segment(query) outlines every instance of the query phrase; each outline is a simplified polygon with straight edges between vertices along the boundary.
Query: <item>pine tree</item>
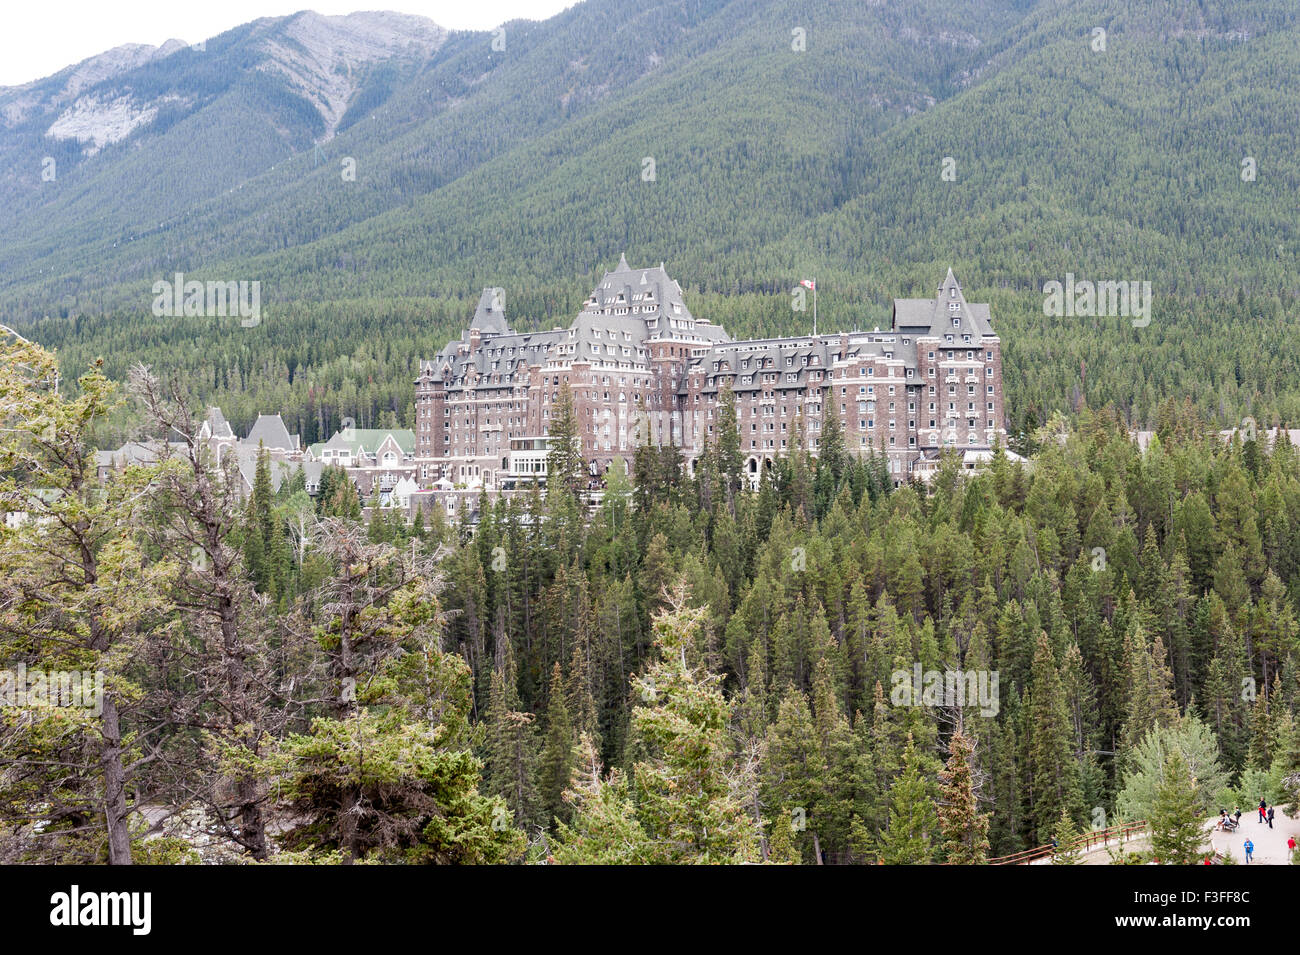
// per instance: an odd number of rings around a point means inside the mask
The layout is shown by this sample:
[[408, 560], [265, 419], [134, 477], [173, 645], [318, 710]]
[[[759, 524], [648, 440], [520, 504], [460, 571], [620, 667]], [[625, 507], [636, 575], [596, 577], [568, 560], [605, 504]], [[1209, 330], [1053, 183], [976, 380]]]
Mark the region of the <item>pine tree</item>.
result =
[[579, 757], [570, 787], [564, 795], [571, 808], [572, 822], [558, 824], [550, 860], [558, 864], [625, 865], [648, 864], [654, 857], [650, 838], [642, 827], [624, 773], [614, 768], [605, 778], [594, 741], [582, 735], [579, 746]]
[[494, 668], [489, 678], [489, 696], [483, 719], [486, 731], [486, 747], [488, 762], [485, 785], [488, 792], [502, 797], [510, 807], [517, 825], [525, 826], [536, 820], [549, 824], [549, 816], [539, 812], [537, 788], [534, 781], [536, 767], [533, 752], [535, 744], [535, 730], [532, 714], [520, 711], [518, 696], [514, 688], [514, 663], [508, 652], [499, 667]]
[[1249, 712], [1250, 741], [1247, 761], [1247, 765], [1253, 768], [1266, 771], [1270, 768], [1275, 744], [1274, 729], [1270, 715], [1270, 693], [1260, 692]]
[[1061, 679], [1046, 633], [1041, 632], [1033, 663], [1032, 686], [1029, 697], [1026, 746], [1031, 818], [1035, 825], [1035, 838], [1041, 843], [1049, 840], [1063, 810], [1077, 811], [1079, 800], [1078, 768], [1073, 756], [1069, 717]]
[[889, 865], [905, 865], [928, 864], [932, 861], [932, 834], [937, 825], [932, 796], [927, 783], [920, 770], [920, 761], [910, 734], [904, 754], [903, 770], [890, 789], [890, 807], [888, 827], [880, 839], [880, 860]]
[[821, 820], [821, 807], [827, 787], [826, 768], [807, 699], [803, 692], [790, 686], [780, 703], [776, 720], [768, 727], [763, 754], [762, 803], [772, 815], [774, 832], [796, 819], [800, 826], [786, 839], [798, 854], [816, 859], [817, 848], [813, 846]]
[[248, 525], [245, 530], [246, 536], [246, 563], [260, 593], [272, 593], [275, 574], [273, 546], [273, 516], [272, 503], [273, 493], [269, 453], [259, 444], [254, 482], [248, 508]]
[[651, 701], [633, 712], [633, 730], [650, 755], [633, 766], [639, 814], [644, 830], [652, 837], [654, 861], [664, 863], [687, 862], [720, 863], [758, 861], [760, 840], [757, 824], [737, 798], [735, 787], [738, 770], [733, 761], [727, 731], [729, 708], [720, 688], [720, 678], [690, 663], [705, 611], [686, 607], [683, 587], [677, 587], [667, 608], [655, 619], [655, 644], [660, 657], [637, 682], [642, 698]]
[[[335, 672], [358, 674], [365, 665], [376, 677], [363, 696], [375, 709], [353, 700], [335, 708], [337, 717], [314, 719], [307, 733], [289, 737], [280, 756], [281, 797], [296, 823], [283, 835], [287, 847], [313, 854], [323, 850], [336, 851], [346, 865], [358, 861], [403, 862], [410, 864], [487, 864], [513, 861], [522, 854], [526, 837], [513, 825], [506, 801], [480, 792], [483, 765], [473, 753], [469, 714], [473, 673], [461, 656], [439, 650], [441, 619], [433, 580], [423, 579], [385, 593], [365, 588], [367, 608], [364, 622], [341, 625], [339, 636], [353, 647], [354, 659]], [[528, 749], [523, 744], [531, 714], [507, 714], [510, 759], [526, 764]], [[334, 553], [379, 566], [392, 548], [388, 545], [365, 545], [360, 555], [335, 536]], [[334, 585], [335, 605], [348, 614], [347, 589]]]
[[767, 863], [777, 865], [800, 865], [803, 861], [794, 840], [799, 834], [797, 823], [788, 816], [777, 816], [772, 823], [768, 843], [768, 852]]
[[848, 464], [848, 456], [845, 445], [842, 425], [838, 414], [828, 410], [823, 416], [823, 424], [818, 444], [818, 469], [827, 468], [833, 480], [832, 486], [837, 489], [844, 477]]
[[[73, 394], [49, 388], [59, 375], [55, 356], [38, 345], [0, 340], [0, 510], [31, 515], [32, 519], [0, 530], [0, 658], [43, 671], [100, 672], [104, 683], [93, 710], [33, 706], [24, 719], [5, 719], [5, 772], [0, 774], [0, 800], [6, 815], [49, 820], [39, 844], [23, 848], [50, 861], [107, 861], [115, 866], [133, 863], [127, 799], [139, 780], [132, 739], [136, 732], [155, 740], [173, 712], [161, 703], [160, 723], [137, 718], [166, 682], [163, 674], [149, 672], [163, 640], [157, 632], [169, 602], [167, 588], [176, 568], [169, 560], [148, 560], [141, 542], [138, 511], [158, 487], [149, 469], [134, 468], [101, 482], [95, 469], [94, 429], [117, 405], [114, 386], [102, 373], [99, 361], [82, 375]], [[188, 708], [183, 695], [173, 701]]]
[[1152, 848], [1156, 858], [1165, 864], [1188, 865], [1199, 861], [1205, 837], [1203, 809], [1199, 804], [1197, 785], [1181, 752], [1174, 747], [1165, 758], [1149, 821]]
[[1082, 853], [1079, 841], [1079, 833], [1069, 812], [1063, 808], [1053, 836], [1053, 841], [1055, 848], [1052, 859], [1052, 865], [1077, 865], [1083, 862]]
[[717, 422], [717, 462], [719, 474], [723, 480], [726, 497], [725, 503], [731, 516], [736, 514], [735, 497], [742, 487], [742, 459], [734, 393], [728, 380], [723, 386], [718, 397]]
[[950, 737], [949, 758], [945, 770], [940, 773], [941, 786], [938, 807], [939, 826], [943, 834], [943, 843], [946, 859], [949, 863], [961, 865], [982, 864], [986, 861], [989, 847], [988, 834], [989, 814], [980, 813], [974, 783], [974, 742], [959, 729]]
[[547, 498], [560, 494], [576, 500], [581, 490], [583, 477], [583, 459], [582, 440], [574, 407], [572, 393], [567, 380], [561, 384], [557, 399], [552, 405], [547, 430], [550, 440], [547, 464]]
[[548, 826], [555, 819], [567, 822], [569, 807], [563, 797], [570, 784], [577, 756], [570, 713], [565, 698], [563, 675], [558, 661], [553, 668], [549, 689], [550, 703], [547, 712], [544, 744], [538, 772], [539, 790]]

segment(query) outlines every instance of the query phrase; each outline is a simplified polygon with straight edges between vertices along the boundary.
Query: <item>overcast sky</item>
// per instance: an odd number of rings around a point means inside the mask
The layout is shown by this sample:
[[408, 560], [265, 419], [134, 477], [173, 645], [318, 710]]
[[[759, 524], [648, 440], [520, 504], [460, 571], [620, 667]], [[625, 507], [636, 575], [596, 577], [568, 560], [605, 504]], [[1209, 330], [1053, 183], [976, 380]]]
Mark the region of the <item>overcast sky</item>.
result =
[[424, 16], [449, 29], [489, 29], [514, 18], [545, 19], [574, 4], [576, 0], [221, 0], [217, 2], [162, 0], [62, 0], [58, 2], [19, 1], [6, 3], [0, 18], [0, 86], [12, 86], [48, 76], [65, 67], [116, 46], [128, 43], [160, 44], [173, 37], [193, 44], [260, 17], [281, 16], [309, 8], [323, 14], [343, 14], [364, 10], [390, 10]]

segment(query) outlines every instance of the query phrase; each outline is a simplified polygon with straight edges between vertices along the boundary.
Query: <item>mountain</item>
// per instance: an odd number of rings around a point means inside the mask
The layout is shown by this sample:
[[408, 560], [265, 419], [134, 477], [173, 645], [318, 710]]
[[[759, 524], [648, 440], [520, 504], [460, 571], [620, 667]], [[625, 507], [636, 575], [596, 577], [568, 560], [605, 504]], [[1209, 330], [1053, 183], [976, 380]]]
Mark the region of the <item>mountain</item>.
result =
[[[306, 11], [286, 18], [258, 20], [191, 48], [173, 40], [159, 48], [122, 46], [33, 84], [0, 90], [0, 161], [8, 173], [0, 179], [0, 196], [7, 210], [5, 283], [28, 276], [75, 272], [76, 265], [58, 259], [56, 250], [90, 250], [78, 259], [93, 262], [101, 276], [112, 257], [112, 242], [177, 218], [269, 171], [277, 162], [331, 140], [340, 128], [382, 101], [399, 79], [415, 75], [447, 39], [447, 32], [424, 18], [392, 13], [362, 13], [330, 18]], [[106, 274], [130, 274], [129, 265]]]
[[[665, 261], [702, 313], [737, 335], [788, 332], [808, 323], [790, 308], [789, 288], [801, 277], [818, 277], [823, 328], [885, 325], [891, 298], [929, 288], [951, 264], [972, 294], [988, 298], [1007, 343], [1009, 397], [1017, 419], [1087, 402], [1119, 404], [1135, 423], [1151, 422], [1165, 400], [1186, 395], [1228, 423], [1247, 413], [1300, 416], [1300, 398], [1283, 371], [1300, 360], [1285, 317], [1297, 291], [1295, 201], [1300, 172], [1289, 80], [1299, 68], [1297, 16], [1286, 0], [1182, 3], [1165, 0], [882, 0], [868, 3], [768, 0], [589, 0], [544, 22], [508, 22], [499, 31], [447, 33], [420, 19], [385, 14], [257, 20], [194, 48], [116, 55], [70, 94], [68, 73], [0, 95], [0, 197], [0, 308], [74, 363], [102, 353], [115, 373], [136, 359], [182, 369], [236, 421], [281, 409], [311, 438], [347, 413], [362, 422], [407, 415], [413, 363], [462, 327], [482, 286], [505, 286], [513, 324], [538, 328], [568, 321], [597, 274], [625, 251], [631, 261]], [[174, 275], [261, 281], [265, 320], [253, 333], [222, 320], [163, 320], [149, 314], [152, 283]], [[1153, 282], [1155, 322], [1143, 331], [1113, 319], [1048, 320], [1041, 286], [1066, 275]], [[75, 112], [82, 102], [105, 140], [51, 136], [88, 127]], [[57, 180], [40, 180], [45, 155], [56, 160]]]

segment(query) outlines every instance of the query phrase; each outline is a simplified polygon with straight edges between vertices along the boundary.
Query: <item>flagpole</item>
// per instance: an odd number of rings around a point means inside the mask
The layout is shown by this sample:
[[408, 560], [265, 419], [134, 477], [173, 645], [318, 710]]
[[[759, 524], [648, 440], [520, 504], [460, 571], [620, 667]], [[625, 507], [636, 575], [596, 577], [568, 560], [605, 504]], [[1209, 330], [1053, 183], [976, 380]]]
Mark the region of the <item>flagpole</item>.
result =
[[817, 284], [815, 278], [813, 280], [814, 302], [814, 338], [817, 338]]

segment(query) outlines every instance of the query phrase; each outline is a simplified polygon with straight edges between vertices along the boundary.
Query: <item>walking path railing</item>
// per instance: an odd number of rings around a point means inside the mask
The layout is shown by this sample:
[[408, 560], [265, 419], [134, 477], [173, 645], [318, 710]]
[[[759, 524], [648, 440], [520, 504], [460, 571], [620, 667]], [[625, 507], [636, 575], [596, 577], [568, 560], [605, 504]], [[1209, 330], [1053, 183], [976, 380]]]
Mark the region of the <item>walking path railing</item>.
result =
[[[1085, 833], [1072, 840], [1069, 846], [1085, 852], [1114, 840], [1121, 844], [1146, 830], [1148, 822], [1144, 821], [1121, 824], [1104, 829], [1096, 830]], [[1017, 865], [1028, 864], [1040, 859], [1051, 857], [1059, 848], [1049, 844], [1043, 846], [988, 860], [989, 865]]]

